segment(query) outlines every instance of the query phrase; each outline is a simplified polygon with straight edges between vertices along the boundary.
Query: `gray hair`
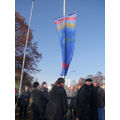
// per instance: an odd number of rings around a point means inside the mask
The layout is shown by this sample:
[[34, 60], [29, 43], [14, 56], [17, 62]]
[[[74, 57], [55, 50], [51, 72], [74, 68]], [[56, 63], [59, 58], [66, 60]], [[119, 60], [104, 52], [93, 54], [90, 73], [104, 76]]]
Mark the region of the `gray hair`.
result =
[[81, 78], [79, 79], [79, 83], [85, 84], [85, 79]]
[[93, 83], [95, 83], [96, 82], [99, 87], [101, 83], [99, 80], [94, 80]]

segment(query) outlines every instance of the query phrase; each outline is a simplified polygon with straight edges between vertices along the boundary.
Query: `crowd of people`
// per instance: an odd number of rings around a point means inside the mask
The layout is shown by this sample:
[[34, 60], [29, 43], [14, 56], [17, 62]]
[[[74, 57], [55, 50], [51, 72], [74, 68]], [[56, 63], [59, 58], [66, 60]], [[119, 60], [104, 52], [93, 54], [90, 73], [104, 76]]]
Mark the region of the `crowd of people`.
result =
[[64, 78], [58, 78], [56, 82], [50, 86], [52, 87], [50, 91], [48, 91], [47, 84], [48, 83], [44, 82], [40, 85], [39, 82], [34, 82], [33, 85], [32, 91], [29, 90], [28, 86], [25, 86], [24, 89], [21, 94], [20, 97], [16, 98], [15, 102], [19, 108], [19, 117], [22, 117], [23, 112], [24, 114], [24, 119], [25, 117], [26, 119], [28, 106], [29, 104], [32, 112], [33, 120], [105, 120], [105, 90], [100, 86], [100, 82], [97, 80], [93, 80], [89, 78], [85, 80], [80, 80], [79, 83], [78, 87], [79, 86], [77, 90], [76, 91], [75, 86], [71, 86], [69, 90], [66, 90], [65, 86], [65, 82]]

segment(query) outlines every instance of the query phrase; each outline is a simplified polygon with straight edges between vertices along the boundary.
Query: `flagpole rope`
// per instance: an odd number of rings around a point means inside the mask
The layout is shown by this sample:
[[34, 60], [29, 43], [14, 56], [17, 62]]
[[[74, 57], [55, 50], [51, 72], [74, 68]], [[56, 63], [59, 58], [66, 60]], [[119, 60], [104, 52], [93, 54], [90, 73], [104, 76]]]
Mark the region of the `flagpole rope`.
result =
[[30, 15], [29, 21], [27, 34], [25, 48], [24, 49], [24, 53], [22, 66], [21, 73], [20, 81], [19, 92], [19, 97], [20, 97], [22, 85], [23, 77], [24, 66], [26, 53], [27, 46], [29, 34], [30, 27], [32, 15], [33, 10], [34, 6], [34, 1], [36, 0], [32, 0], [32, 5]]

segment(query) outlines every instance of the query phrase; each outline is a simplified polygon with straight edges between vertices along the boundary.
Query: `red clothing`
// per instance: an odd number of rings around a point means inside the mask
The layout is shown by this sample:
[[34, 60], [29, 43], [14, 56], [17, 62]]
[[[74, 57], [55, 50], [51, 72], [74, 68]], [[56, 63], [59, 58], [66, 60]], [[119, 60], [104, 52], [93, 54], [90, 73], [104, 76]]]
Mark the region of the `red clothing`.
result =
[[16, 87], [15, 90], [15, 96], [17, 92], [17, 91]]

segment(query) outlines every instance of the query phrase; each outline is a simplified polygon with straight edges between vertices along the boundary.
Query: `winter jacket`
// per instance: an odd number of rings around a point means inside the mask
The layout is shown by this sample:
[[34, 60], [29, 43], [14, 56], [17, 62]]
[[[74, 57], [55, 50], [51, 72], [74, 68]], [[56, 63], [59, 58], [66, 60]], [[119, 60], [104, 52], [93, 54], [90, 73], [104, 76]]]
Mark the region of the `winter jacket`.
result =
[[31, 96], [32, 94], [32, 99], [31, 110], [34, 111], [40, 111], [41, 115], [43, 112], [42, 99], [42, 91], [41, 93], [40, 89], [35, 88], [32, 92]]
[[97, 103], [97, 91], [96, 86], [95, 88], [92, 84], [91, 89], [92, 87], [91, 100], [91, 110], [90, 117], [91, 115], [91, 120], [98, 120], [98, 116]]
[[22, 94], [21, 94], [19, 99], [18, 100], [18, 106], [24, 106], [29, 104], [30, 103], [30, 99], [31, 95], [30, 91], [23, 91]]
[[97, 107], [100, 108], [104, 108], [105, 104], [105, 93], [104, 89], [99, 86], [98, 88], [97, 86]]
[[76, 114], [76, 117], [80, 119], [81, 120], [91, 120], [91, 100], [92, 90], [91, 86], [85, 85], [83, 85], [80, 89], [77, 94], [76, 101], [76, 106], [75, 104], [76, 109], [75, 107]]
[[42, 102], [44, 113], [45, 111], [49, 100], [49, 96], [48, 89], [47, 88], [43, 88], [41, 89], [42, 95]]
[[47, 120], [64, 120], [64, 115], [66, 114], [68, 106], [67, 108], [67, 97], [66, 92], [64, 88], [64, 87], [56, 85], [55, 84], [50, 93], [50, 99], [47, 106], [45, 115], [46, 115]]

